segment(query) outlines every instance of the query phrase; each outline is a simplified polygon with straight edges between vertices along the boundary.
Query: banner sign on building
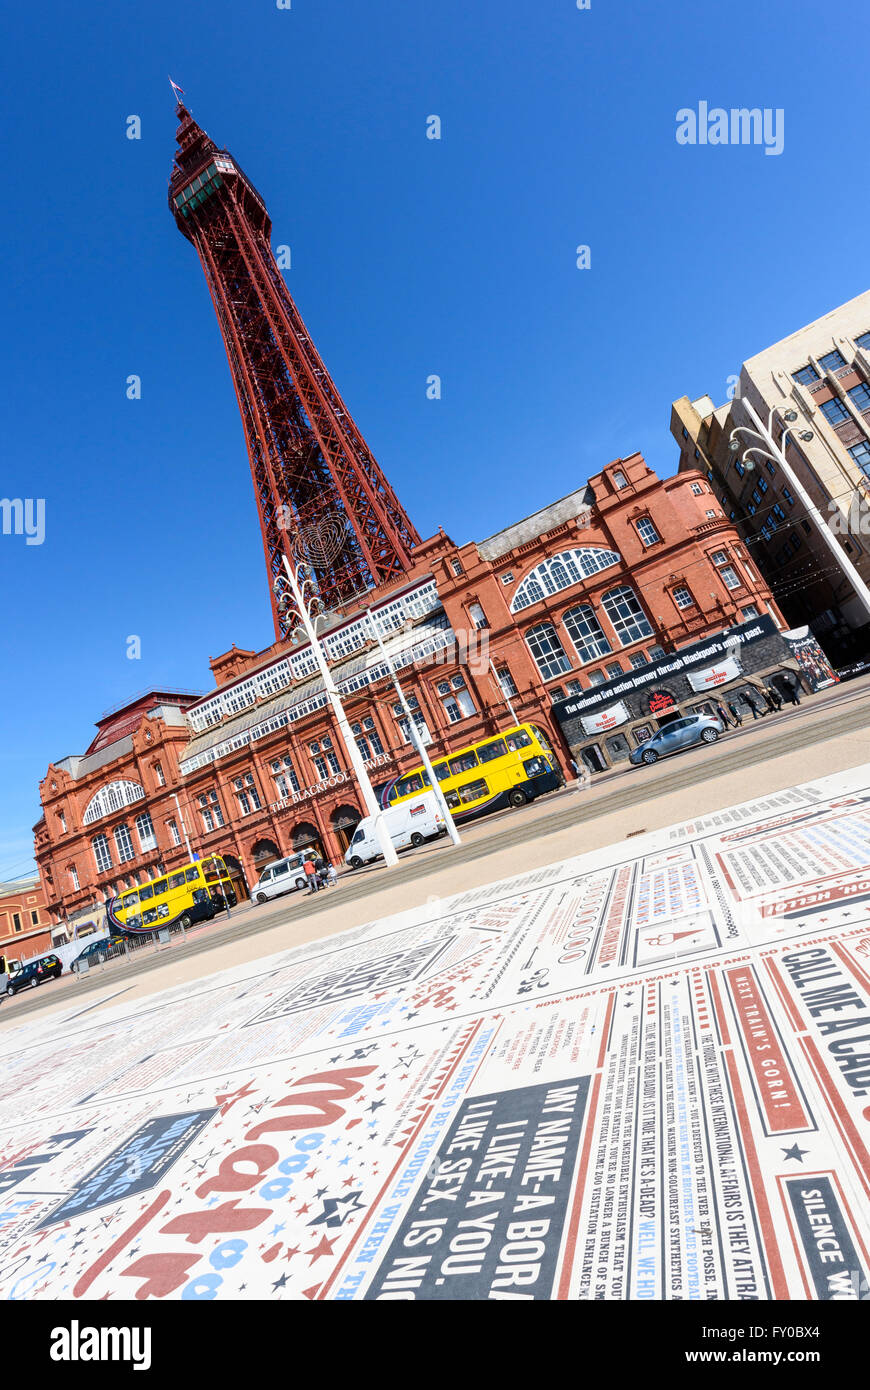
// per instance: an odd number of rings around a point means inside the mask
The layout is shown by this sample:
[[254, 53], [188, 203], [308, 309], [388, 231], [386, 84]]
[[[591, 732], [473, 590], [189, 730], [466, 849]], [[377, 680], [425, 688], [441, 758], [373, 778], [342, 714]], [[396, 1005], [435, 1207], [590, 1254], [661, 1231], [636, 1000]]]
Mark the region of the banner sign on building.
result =
[[581, 723], [585, 733], [591, 735], [609, 731], [628, 721], [631, 716], [623, 702], [619, 702], [595, 715], [581, 718]]
[[738, 658], [731, 657], [701, 672], [688, 674], [687, 678], [693, 690], [700, 691], [718, 688], [740, 677], [742, 673], [742, 666]]
[[814, 692], [838, 682], [839, 678], [836, 674], [815, 637], [811, 634], [809, 626], [783, 632], [783, 636], [804, 677]]
[[624, 696], [654, 685], [673, 676], [704, 667], [733, 655], [742, 646], [778, 635], [778, 628], [768, 614], [747, 621], [716, 636], [664, 655], [657, 660], [563, 701], [554, 702], [553, 709], [555, 717], [561, 721], [577, 716], [612, 701], [616, 697]]
[[678, 702], [676, 697], [671, 691], [664, 689], [657, 689], [650, 692], [646, 697], [646, 708], [650, 714], [657, 715], [676, 710]]

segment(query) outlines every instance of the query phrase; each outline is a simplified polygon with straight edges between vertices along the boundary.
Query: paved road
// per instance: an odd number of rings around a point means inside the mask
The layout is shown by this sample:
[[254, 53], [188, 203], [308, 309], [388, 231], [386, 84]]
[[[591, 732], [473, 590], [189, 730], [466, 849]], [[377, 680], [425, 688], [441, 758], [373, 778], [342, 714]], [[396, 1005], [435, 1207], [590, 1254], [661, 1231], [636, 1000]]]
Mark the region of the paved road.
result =
[[[600, 816], [635, 806], [642, 808], [665, 796], [759, 764], [866, 727], [870, 713], [870, 681], [869, 677], [807, 701], [802, 706], [731, 732], [711, 748], [699, 748], [662, 761], [652, 767], [628, 767], [597, 778], [590, 789], [580, 792], [572, 787], [523, 809], [506, 811], [463, 829], [463, 845], [454, 848], [446, 838], [400, 858], [399, 866], [389, 873], [389, 887], [417, 884], [425, 896], [427, 879], [444, 872], [446, 854], [453, 869], [564, 831], [594, 821]], [[171, 950], [183, 949], [186, 958], [202, 956], [223, 944], [248, 938], [276, 927], [318, 917], [334, 909], [343, 896], [359, 903], [382, 893], [388, 881], [384, 866], [377, 864], [342, 876], [339, 887], [315, 894], [293, 894], [264, 905], [246, 904], [233, 910], [230, 919], [218, 918], [211, 926], [159, 950], [144, 949], [129, 961], [106, 965], [79, 982], [68, 975], [40, 990], [3, 1001], [0, 1022], [25, 1016], [57, 1002], [59, 990], [74, 990], [78, 998], [101, 988], [116, 971], [126, 980], [163, 967]], [[647, 828], [642, 815], [634, 834]]]

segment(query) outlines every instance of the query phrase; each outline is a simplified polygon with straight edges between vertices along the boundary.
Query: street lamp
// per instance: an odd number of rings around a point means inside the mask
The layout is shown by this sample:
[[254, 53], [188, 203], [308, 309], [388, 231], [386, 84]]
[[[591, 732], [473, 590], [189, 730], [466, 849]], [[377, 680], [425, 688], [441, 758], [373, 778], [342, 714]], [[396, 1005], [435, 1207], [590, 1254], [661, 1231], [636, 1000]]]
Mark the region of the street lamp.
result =
[[367, 609], [369, 625], [375, 637], [383, 660], [391, 677], [407, 722], [411, 742], [421, 759], [428, 775], [430, 784], [445, 820], [446, 826], [452, 842], [456, 845], [461, 844], [460, 836], [427, 752], [402, 689], [394, 666], [384, 646], [382, 638], [371, 610]]
[[[785, 448], [787, 435], [796, 433], [791, 426], [798, 420], [798, 413], [790, 408], [781, 413], [786, 424], [778, 445], [772, 436], [771, 428], [779, 407], [772, 407], [765, 425], [751, 403], [744, 396], [737, 397], [752, 422], [752, 426], [742, 425], [733, 426], [727, 446], [732, 453], [742, 448], [741, 436], [749, 436], [762, 442], [750, 446], [749, 451], [771, 459], [777, 463], [804, 506], [806, 517], [814, 522], [838, 566], [870, 618], [870, 590], [829, 527], [824, 517], [786, 459]], [[812, 430], [806, 429], [797, 433], [801, 441], [808, 442], [814, 437]]]
[[324, 616], [315, 585], [313, 567], [303, 562], [292, 565], [285, 553], [282, 558], [286, 576], [276, 575], [273, 585], [278, 613], [284, 620], [289, 618], [292, 628], [301, 627], [307, 635], [343, 742], [369, 816], [374, 819], [375, 832], [384, 861], [390, 867], [397, 865], [398, 857], [386, 826], [360, 753], [355, 741], [340, 698], [316, 632], [316, 619]]

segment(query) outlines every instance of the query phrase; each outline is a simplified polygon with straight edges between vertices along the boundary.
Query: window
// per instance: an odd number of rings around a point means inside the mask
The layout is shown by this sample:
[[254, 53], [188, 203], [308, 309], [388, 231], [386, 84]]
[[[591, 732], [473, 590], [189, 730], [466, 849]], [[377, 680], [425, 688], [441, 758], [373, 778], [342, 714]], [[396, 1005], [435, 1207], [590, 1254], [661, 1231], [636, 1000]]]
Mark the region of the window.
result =
[[548, 692], [552, 701], [555, 702], [564, 698], [564, 691], [562, 687], [557, 685], [558, 686], [552, 686]]
[[661, 538], [649, 516], [639, 518], [635, 524], [641, 540], [644, 546], [648, 547], [659, 542]]
[[839, 350], [835, 349], [819, 357], [819, 363], [825, 371], [832, 371], [845, 365], [845, 360]]
[[501, 667], [496, 669], [496, 674], [502, 693], [507, 697], [517, 696], [519, 693], [509, 668], [505, 667]]
[[512, 571], [507, 571], [500, 574], [500, 579], [503, 585], [507, 585], [513, 582], [514, 576]]
[[811, 532], [811, 527], [810, 523], [803, 519], [801, 523], [803, 529], [808, 536]]
[[773, 505], [771, 512], [778, 522], [784, 522], [786, 519], [786, 515], [784, 510], [780, 504], [777, 503]]
[[788, 487], [782, 487], [782, 495], [785, 500], [790, 506], [794, 506], [794, 498]]
[[574, 585], [579, 584], [604, 569], [620, 563], [621, 558], [618, 553], [601, 547], [582, 547], [560, 553], [541, 563], [530, 572], [519, 586], [511, 604], [511, 611], [516, 613], [538, 602], [547, 595], [552, 595]]
[[325, 736], [318, 742], [313, 742], [308, 746], [320, 781], [326, 780], [330, 774], [337, 775], [341, 770], [338, 760], [332, 748], [330, 736]]
[[777, 469], [776, 465], [773, 461], [769, 459], [765, 459], [765, 466], [767, 470], [771, 476], [775, 476]]
[[696, 461], [700, 458], [700, 452], [698, 448], [694, 448], [694, 454], [693, 456]]
[[234, 780], [234, 787], [237, 801], [242, 815], [248, 815], [253, 810], [260, 809], [261, 804], [252, 773], [248, 773]]
[[571, 669], [570, 663], [552, 624], [542, 623], [530, 629], [525, 635], [527, 644], [544, 680], [551, 679]]
[[281, 798], [285, 799], [289, 794], [289, 789], [298, 792], [300, 788], [300, 783], [293, 764], [293, 760], [288, 754], [282, 758], [274, 759], [270, 765]]
[[154, 770], [158, 781], [158, 785], [162, 786], [166, 784], [166, 779], [161, 764], [158, 760], [154, 765]]
[[58, 818], [60, 826], [61, 833], [66, 833], [67, 828], [65, 815], [62, 810], [58, 812]]
[[140, 846], [140, 852], [144, 853], [157, 848], [155, 833], [150, 813], [146, 811], [135, 818], [135, 823]]
[[606, 678], [604, 674], [601, 670], [594, 670], [589, 673], [589, 677], [590, 685], [596, 686], [604, 683]]
[[[431, 742], [431, 735], [422, 713], [419, 708], [416, 697], [411, 696], [408, 700], [419, 741], [425, 745]], [[412, 743], [408, 719], [403, 716], [401, 704], [393, 707], [397, 724], [404, 743]]]
[[693, 483], [691, 486], [691, 490], [692, 494], [697, 495], [702, 495], [704, 490], [701, 485], [697, 483]]
[[739, 458], [735, 458], [735, 468], [738, 475], [741, 479], [745, 476], [745, 466]]
[[847, 394], [849, 398], [859, 411], [865, 411], [870, 410], [870, 387], [864, 381], [848, 390]]
[[116, 827], [113, 832], [119, 862], [123, 863], [134, 858], [135, 853], [130, 833], [126, 823]]
[[22, 931], [21, 919], [20, 914], [16, 913], [12, 913], [13, 931], [17, 933]]
[[565, 688], [568, 695], [573, 695], [580, 694], [583, 688], [581, 682], [575, 679], [567, 682]]
[[661, 646], [655, 645], [650, 648], [647, 653], [647, 656], [650, 662], [658, 660], [665, 656], [665, 651]]
[[626, 646], [645, 637], [653, 635], [653, 630], [631, 586], [620, 586], [604, 593], [601, 603], [621, 644]]
[[858, 346], [866, 349], [870, 349], [870, 330], [856, 337], [855, 341]]
[[688, 439], [688, 431], [686, 427], [682, 427], [682, 435], [683, 439]]
[[628, 486], [628, 481], [623, 472], [617, 469], [613, 474], [613, 481], [616, 488], [620, 490]]
[[181, 837], [179, 828], [174, 818], [169, 818], [167, 824], [173, 845], [178, 847], [181, 843]]
[[637, 669], [646, 664], [647, 658], [643, 652], [636, 652], [630, 656], [630, 664], [632, 669]]
[[369, 761], [375, 756], [381, 755], [384, 751], [382, 743], [374, 725], [374, 721], [371, 717], [367, 717], [361, 722], [356, 722], [351, 726], [357, 746], [364, 761]]
[[454, 558], [451, 562], [452, 569], [455, 576], [461, 576], [464, 572], [462, 564], [459, 559]]
[[814, 366], [807, 364], [792, 373], [794, 380], [801, 384], [808, 385], [815, 381], [819, 380], [819, 375]]
[[489, 625], [485, 614], [480, 604], [476, 602], [471, 602], [468, 607], [469, 616], [474, 624], [476, 630], [486, 629]]
[[476, 713], [476, 708], [461, 676], [455, 676], [449, 681], [443, 681], [438, 684], [437, 691], [441, 699], [450, 722], [455, 723]]
[[755, 604], [751, 604], [746, 607], [741, 609], [741, 617], [745, 620], [760, 616], [758, 608]]
[[205, 831], [209, 832], [224, 825], [224, 820], [216, 791], [212, 790], [199, 796], [198, 801]]
[[108, 840], [105, 834], [99, 834], [92, 840], [92, 847], [96, 865], [98, 872], [104, 872], [112, 867], [112, 860]]
[[576, 650], [582, 665], [610, 653], [612, 649], [590, 605], [582, 605], [567, 611], [563, 617], [563, 623]]
[[684, 610], [695, 606], [695, 602], [691, 593], [687, 587], [680, 586], [673, 589], [672, 594], [673, 599], [678, 609]]
[[144, 791], [140, 784], [125, 780], [119, 780], [103, 786], [90, 801], [84, 813], [83, 823], [87, 825], [111, 813], [144, 798]]
[[741, 581], [732, 565], [730, 564], [727, 552], [722, 550], [712, 553], [710, 558], [718, 570], [720, 576], [728, 589], [734, 589], [741, 586]]
[[849, 413], [841, 401], [836, 397], [822, 403], [820, 407], [821, 411], [825, 418], [830, 424], [835, 425], [849, 419]]
[[623, 674], [623, 669], [620, 663], [617, 662], [607, 663], [606, 669], [607, 677], [610, 679], [615, 679]]
[[853, 460], [866, 475], [870, 477], [870, 442], [863, 440], [854, 446], [849, 447], [848, 452]]
[[78, 890], [80, 886], [79, 876], [75, 865], [70, 865], [68, 870], [73, 889]]
[[705, 513], [706, 519], [715, 519], [718, 513], [713, 509], [708, 509]]

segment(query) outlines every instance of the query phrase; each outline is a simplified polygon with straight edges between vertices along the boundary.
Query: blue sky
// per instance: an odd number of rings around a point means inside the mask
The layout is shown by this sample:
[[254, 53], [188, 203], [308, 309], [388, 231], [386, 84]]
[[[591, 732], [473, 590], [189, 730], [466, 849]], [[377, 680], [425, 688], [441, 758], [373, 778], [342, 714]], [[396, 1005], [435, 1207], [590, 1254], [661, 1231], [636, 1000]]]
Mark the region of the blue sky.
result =
[[[3, 496], [46, 499], [45, 543], [0, 535], [4, 683], [0, 692], [0, 879], [29, 872], [39, 781], [51, 760], [85, 750], [100, 712], [151, 685], [207, 689], [208, 660], [232, 644], [261, 648], [272, 635], [263, 561], [243, 437], [218, 329], [194, 251], [176, 230], [165, 203], [176, 128], [167, 72], [182, 84], [197, 120], [236, 156], [271, 208], [274, 243], [292, 247], [289, 287], [359, 425], [423, 536], [442, 525], [457, 542], [481, 538], [576, 487], [610, 459], [639, 449], [662, 476], [674, 471], [677, 452], [668, 432], [670, 402], [679, 395], [725, 397], [727, 378], [745, 358], [868, 287], [864, 245], [870, 193], [866, 177], [866, 0], [845, 0], [825, 17], [805, 0], [732, 0], [727, 6], [599, 0], [581, 12], [573, 0], [369, 0], [293, 0], [289, 11], [268, 0], [204, 0], [111, 7], [87, 1], [17, 9], [4, 21], [2, 107], [6, 206]], [[711, 105], [783, 108], [786, 146], [777, 158], [756, 147], [678, 146], [675, 112], [704, 100]], [[426, 378], [441, 375], [442, 400], [426, 400]], [[428, 115], [442, 117], [442, 140], [426, 140]], [[576, 245], [591, 246], [591, 269], [575, 268]], [[126, 400], [125, 379], [141, 376], [142, 399]], [[140, 116], [142, 139], [126, 139], [127, 116]], [[141, 638], [141, 660], [126, 658], [128, 636]]]

